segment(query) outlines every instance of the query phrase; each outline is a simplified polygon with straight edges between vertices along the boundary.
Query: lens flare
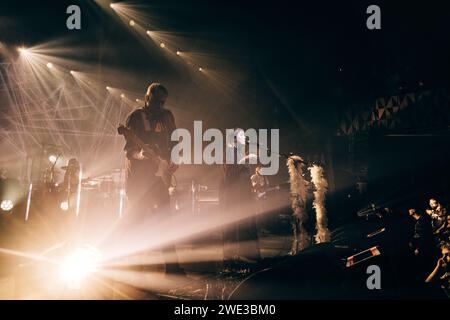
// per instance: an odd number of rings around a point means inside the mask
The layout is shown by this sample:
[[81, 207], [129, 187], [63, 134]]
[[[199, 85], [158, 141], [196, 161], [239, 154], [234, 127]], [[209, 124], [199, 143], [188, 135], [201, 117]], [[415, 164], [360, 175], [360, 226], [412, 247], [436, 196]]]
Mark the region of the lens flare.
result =
[[9, 211], [13, 209], [14, 205], [12, 200], [3, 200], [0, 205], [1, 209], [4, 211]]
[[100, 266], [100, 255], [96, 249], [90, 246], [86, 246], [84, 247], [76, 248], [72, 253], [67, 256], [61, 264], [59, 270], [59, 274], [60, 278], [66, 286], [70, 289], [78, 289], [81, 287], [82, 281], [89, 277], [92, 274], [99, 270]]
[[66, 211], [69, 209], [69, 205], [67, 201], [63, 201], [65, 202], [61, 202], [60, 206], [61, 210]]

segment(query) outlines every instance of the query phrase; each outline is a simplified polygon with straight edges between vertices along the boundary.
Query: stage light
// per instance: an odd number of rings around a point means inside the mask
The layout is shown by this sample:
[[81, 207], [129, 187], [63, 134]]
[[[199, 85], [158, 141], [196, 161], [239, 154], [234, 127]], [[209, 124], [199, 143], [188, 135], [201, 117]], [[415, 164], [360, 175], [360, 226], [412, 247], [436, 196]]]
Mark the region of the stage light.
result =
[[19, 47], [18, 50], [20, 53], [25, 53], [26, 52], [26, 48], [22, 47]]
[[136, 102], [140, 102], [140, 100], [138, 99], [136, 99]]
[[4, 211], [9, 211], [13, 209], [14, 205], [12, 200], [3, 200], [0, 205], [0, 208]]
[[74, 71], [72, 70], [70, 70], [70, 74], [74, 75]]
[[176, 54], [179, 55], [182, 53], [180, 51], [176, 51]]
[[199, 69], [198, 69], [201, 73], [203, 70], [203, 68], [199, 67]]
[[67, 201], [62, 201], [64, 202], [61, 202], [60, 206], [61, 210], [66, 211], [69, 209], [69, 205]]
[[53, 64], [50, 62], [49, 61], [46, 65], [49, 69], [53, 68]]
[[50, 155], [49, 158], [48, 158], [50, 162], [55, 163], [56, 162], [58, 157], [55, 155]]
[[148, 30], [147, 29], [146, 34], [149, 36], [151, 36], [151, 32]]
[[110, 87], [108, 86], [106, 86], [106, 90], [110, 90]]
[[120, 96], [121, 98], [125, 98], [125, 94], [122, 93]]
[[110, 6], [110, 7], [114, 9], [115, 8], [115, 4], [111, 3]]
[[160, 43], [160, 47], [163, 48], [165, 48], [165, 44], [164, 43]]
[[134, 20], [130, 20], [129, 23], [130, 26], [134, 26], [135, 24]]
[[90, 246], [86, 246], [75, 249], [72, 253], [68, 255], [60, 265], [59, 270], [59, 274], [60, 278], [65, 284], [69, 289], [79, 289], [83, 280], [87, 279], [90, 275], [94, 273], [100, 269], [100, 261], [101, 263], [100, 255], [96, 249]]

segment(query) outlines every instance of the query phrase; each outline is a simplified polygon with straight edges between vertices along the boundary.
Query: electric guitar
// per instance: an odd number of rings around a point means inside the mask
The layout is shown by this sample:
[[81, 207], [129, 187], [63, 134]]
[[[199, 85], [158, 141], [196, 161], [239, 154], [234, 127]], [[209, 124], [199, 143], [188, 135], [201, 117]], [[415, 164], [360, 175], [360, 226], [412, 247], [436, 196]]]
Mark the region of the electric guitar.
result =
[[155, 176], [159, 177], [168, 189], [171, 185], [172, 173], [176, 170], [176, 167], [172, 167], [167, 160], [162, 159], [149, 145], [144, 143], [140, 138], [135, 135], [133, 131], [121, 124], [120, 123], [117, 129], [119, 135], [123, 135], [127, 141], [130, 141], [136, 145], [140, 148], [147, 154], [152, 155], [147, 159], [154, 165], [158, 168]]
[[276, 190], [280, 190], [280, 186], [278, 184], [278, 186], [266, 188], [262, 189], [265, 191], [259, 190], [254, 190], [256, 197], [258, 200], [263, 198], [269, 193]]

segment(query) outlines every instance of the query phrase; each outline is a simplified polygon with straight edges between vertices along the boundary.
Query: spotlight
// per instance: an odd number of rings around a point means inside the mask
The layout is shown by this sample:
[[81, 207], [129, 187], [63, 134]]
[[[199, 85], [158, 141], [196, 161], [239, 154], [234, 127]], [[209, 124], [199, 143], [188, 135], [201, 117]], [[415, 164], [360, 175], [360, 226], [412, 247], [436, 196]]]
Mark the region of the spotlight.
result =
[[140, 102], [140, 100], [138, 99], [136, 99], [136, 102]]
[[130, 20], [129, 23], [130, 26], [134, 26], [135, 24], [134, 20]]
[[70, 74], [74, 75], [75, 72], [72, 70], [70, 70]]
[[53, 64], [50, 62], [49, 61], [46, 65], [49, 69], [53, 68]]
[[160, 43], [160, 47], [163, 48], [165, 48], [165, 44], [164, 43]]
[[110, 90], [110, 87], [108, 86], [106, 86], [106, 90]]
[[81, 285], [81, 282], [87, 278], [92, 274], [99, 270], [101, 261], [99, 252], [94, 248], [90, 246], [86, 246], [75, 249], [72, 253], [68, 255], [60, 265], [59, 270], [59, 274], [60, 278], [66, 285], [70, 289], [79, 289]]
[[147, 29], [146, 34], [149, 36], [151, 36], [151, 32], [148, 30]]
[[67, 201], [63, 201], [65, 202], [61, 202], [60, 206], [61, 210], [66, 211], [69, 209], [69, 205]]
[[114, 9], [115, 8], [115, 4], [111, 3], [110, 6], [110, 7]]
[[200, 66], [198, 70], [201, 72], [203, 71], [203, 68], [201, 67]]
[[13, 200], [3, 200], [0, 205], [1, 210], [5, 211], [9, 211], [13, 209], [14, 205], [12, 201]]
[[27, 50], [23, 47], [19, 47], [18, 50], [20, 53], [25, 53], [26, 51]]
[[50, 155], [48, 159], [49, 159], [50, 162], [55, 163], [57, 160], [57, 156], [55, 155]]
[[125, 98], [125, 94], [122, 93], [120, 96], [121, 98]]
[[176, 54], [179, 55], [182, 53], [180, 51], [176, 51]]

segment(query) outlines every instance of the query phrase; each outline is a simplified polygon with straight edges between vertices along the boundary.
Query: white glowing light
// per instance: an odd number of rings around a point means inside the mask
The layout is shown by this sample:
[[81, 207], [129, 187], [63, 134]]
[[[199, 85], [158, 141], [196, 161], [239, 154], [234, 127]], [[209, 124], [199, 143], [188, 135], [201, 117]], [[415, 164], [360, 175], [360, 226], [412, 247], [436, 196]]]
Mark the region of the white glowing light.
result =
[[66, 211], [69, 209], [69, 205], [67, 201], [63, 201], [65, 202], [61, 202], [60, 206], [61, 210]]
[[46, 65], [49, 69], [53, 68], [53, 64], [50, 62], [49, 61]]
[[105, 89], [110, 90], [110, 87], [108, 86], [105, 87], [107, 88]]
[[0, 205], [1, 209], [4, 211], [9, 211], [13, 209], [14, 205], [12, 200], [3, 200]]
[[125, 95], [123, 93], [119, 96], [122, 98], [125, 98]]
[[50, 155], [48, 159], [49, 159], [50, 162], [55, 163], [57, 160], [57, 156], [55, 155]]
[[115, 4], [111, 3], [110, 6], [110, 7], [114, 9], [115, 8]]
[[100, 255], [96, 249], [90, 246], [86, 246], [79, 248], [75, 249], [71, 254], [67, 256], [61, 264], [59, 268], [59, 274], [60, 278], [66, 285], [70, 289], [79, 289], [82, 281], [89, 277], [93, 273], [99, 270], [100, 266]]
[[26, 48], [22, 47], [19, 47], [18, 50], [20, 53], [25, 53], [26, 52]]
[[80, 212], [81, 194], [82, 177], [83, 175], [81, 165], [80, 167], [78, 181], [77, 195], [76, 206], [76, 217], [78, 217]]
[[201, 73], [203, 70], [203, 68], [199, 67], [199, 69], [198, 69]]
[[131, 25], [129, 26], [134, 26], [135, 24], [134, 20], [130, 20], [129, 24]]
[[33, 185], [34, 184], [30, 183], [29, 188], [27, 200], [27, 204], [25, 218], [26, 222], [28, 220], [30, 209], [31, 200]]
[[136, 102], [139, 102], [141, 100], [137, 99], [136, 98]]
[[151, 34], [152, 33], [148, 30], [147, 29], [146, 34], [150, 36]]
[[74, 75], [74, 71], [72, 70], [70, 70], [70, 74]]
[[176, 51], [176, 54], [179, 55], [182, 53], [180, 51]]
[[160, 47], [163, 48], [165, 48], [165, 44], [164, 43], [160, 43]]

